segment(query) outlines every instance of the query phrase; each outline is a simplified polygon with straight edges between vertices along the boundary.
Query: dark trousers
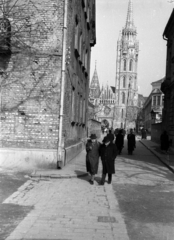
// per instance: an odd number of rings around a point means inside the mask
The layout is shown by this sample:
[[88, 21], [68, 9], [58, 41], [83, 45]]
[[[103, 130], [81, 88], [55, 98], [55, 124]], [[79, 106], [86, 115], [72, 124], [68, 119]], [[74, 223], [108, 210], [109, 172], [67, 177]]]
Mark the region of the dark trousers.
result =
[[[105, 183], [106, 175], [107, 174], [102, 174], [102, 176], [101, 183]], [[112, 179], [112, 174], [108, 174], [108, 183], [111, 183]]]

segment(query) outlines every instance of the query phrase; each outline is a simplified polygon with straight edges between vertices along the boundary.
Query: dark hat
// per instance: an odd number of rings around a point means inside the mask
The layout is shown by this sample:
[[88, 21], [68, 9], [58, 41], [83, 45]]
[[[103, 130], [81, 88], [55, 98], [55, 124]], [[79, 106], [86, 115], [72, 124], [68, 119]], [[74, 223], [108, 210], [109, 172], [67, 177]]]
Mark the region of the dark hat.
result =
[[105, 136], [103, 140], [103, 143], [107, 143], [111, 141], [110, 137], [109, 136]]
[[90, 138], [92, 139], [96, 139], [97, 138], [96, 134], [91, 134]]

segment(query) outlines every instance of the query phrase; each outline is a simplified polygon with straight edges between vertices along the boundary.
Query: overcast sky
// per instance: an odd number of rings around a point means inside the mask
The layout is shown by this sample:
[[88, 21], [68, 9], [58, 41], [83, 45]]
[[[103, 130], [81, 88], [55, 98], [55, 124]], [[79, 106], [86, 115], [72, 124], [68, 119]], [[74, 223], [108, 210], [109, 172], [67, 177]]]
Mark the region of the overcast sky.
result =
[[[138, 66], [138, 79], [139, 93], [148, 96], [152, 90], [151, 82], [159, 80], [165, 76], [166, 48], [166, 42], [162, 36], [166, 25], [174, 7], [174, 3], [169, 3], [170, 0], [133, 0], [133, 9], [134, 23], [137, 29], [137, 41], [138, 39], [140, 48]], [[128, 5], [129, 0], [96, 0], [96, 30], [97, 44], [92, 48], [91, 63], [91, 79], [94, 72], [95, 65], [95, 61], [97, 61], [97, 68], [100, 84], [106, 85], [107, 81], [109, 85], [115, 86], [116, 66], [116, 50], [119, 33], [125, 25], [126, 21]]]

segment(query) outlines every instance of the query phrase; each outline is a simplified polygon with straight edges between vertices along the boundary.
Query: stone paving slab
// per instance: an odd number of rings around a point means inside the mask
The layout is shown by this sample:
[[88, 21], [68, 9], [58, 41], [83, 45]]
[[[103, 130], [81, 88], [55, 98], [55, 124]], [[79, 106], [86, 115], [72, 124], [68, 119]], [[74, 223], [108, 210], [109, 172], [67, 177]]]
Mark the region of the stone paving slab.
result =
[[151, 141], [152, 140], [140, 140], [141, 143], [157, 157], [166, 167], [168, 167], [169, 170], [174, 173], [174, 153], [172, 149], [168, 154], [164, 154], [159, 151], [158, 149], [160, 149], [159, 144], [156, 143]]
[[[62, 179], [44, 181], [40, 180], [36, 181], [31, 181], [22, 188], [23, 190], [15, 193], [3, 202], [4, 205], [10, 203], [25, 206], [33, 206], [34, 208], [21, 222], [6, 240], [27, 240], [31, 239], [36, 240], [52, 240], [50, 239], [76, 240], [81, 239], [88, 240], [129, 240], [124, 219], [120, 211], [117, 199], [116, 198], [112, 186], [106, 183], [104, 186], [99, 186], [96, 181], [94, 185], [90, 185], [88, 181], [88, 177], [84, 178]], [[33, 187], [28, 188], [31, 184]]]

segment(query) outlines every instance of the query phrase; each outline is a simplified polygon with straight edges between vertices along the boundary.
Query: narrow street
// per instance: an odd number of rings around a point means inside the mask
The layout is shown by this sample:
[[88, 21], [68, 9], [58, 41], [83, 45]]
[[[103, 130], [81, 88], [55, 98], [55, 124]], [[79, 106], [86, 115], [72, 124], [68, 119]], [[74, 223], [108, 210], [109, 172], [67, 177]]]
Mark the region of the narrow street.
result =
[[117, 158], [116, 165], [116, 176], [114, 180], [113, 187], [120, 206], [121, 212], [124, 216], [129, 238], [131, 240], [173, 240], [174, 238], [174, 174], [169, 171], [156, 157], [139, 142], [137, 142], [137, 147], [133, 156], [127, 155], [126, 144], [122, 155]]
[[78, 240], [161, 240], [173, 240], [174, 232], [174, 189], [173, 185], [174, 179], [174, 175], [145, 147], [141, 143], [137, 141], [137, 147], [133, 156], [127, 155], [126, 142], [122, 155], [118, 156], [115, 163], [116, 169], [116, 173], [110, 186], [106, 181], [104, 186], [97, 185], [101, 175], [101, 163], [99, 168], [99, 172], [94, 185], [90, 185], [88, 181], [90, 177], [65, 177], [65, 173], [75, 172], [79, 172], [79, 164], [81, 167], [80, 171], [85, 173], [85, 151], [76, 160], [73, 165], [64, 169], [61, 178], [61, 171], [55, 171], [60, 175], [56, 178], [45, 177], [37, 179], [27, 179], [25, 175], [17, 174], [13, 172], [9, 172], [1, 171], [1, 183], [3, 187], [1, 190], [1, 229], [0, 240], [26, 240], [30, 239], [35, 240], [51, 240], [55, 239]]

